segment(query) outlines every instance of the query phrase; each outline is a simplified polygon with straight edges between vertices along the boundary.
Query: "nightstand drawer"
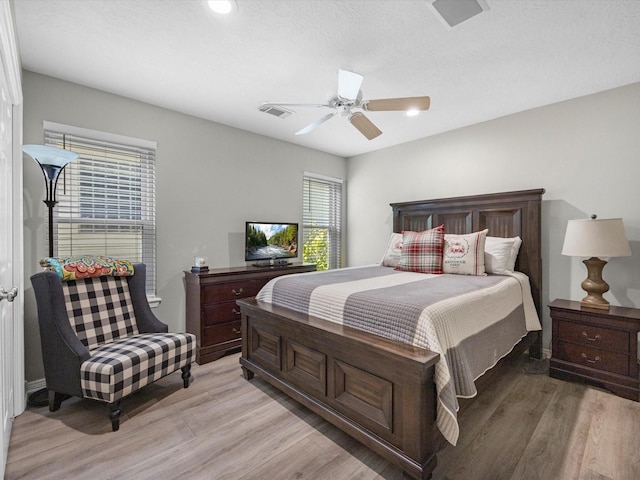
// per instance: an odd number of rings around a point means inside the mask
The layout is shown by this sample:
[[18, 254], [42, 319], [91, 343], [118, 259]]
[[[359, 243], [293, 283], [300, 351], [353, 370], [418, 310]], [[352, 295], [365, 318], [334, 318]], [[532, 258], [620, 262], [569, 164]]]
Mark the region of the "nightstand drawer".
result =
[[557, 351], [553, 351], [553, 357], [558, 359], [585, 366], [621, 375], [629, 375], [629, 359], [628, 355], [617, 353], [581, 345], [559, 341], [557, 345]]
[[575, 343], [598, 349], [619, 352], [625, 354], [629, 354], [629, 332], [604, 328], [587, 324], [571, 323], [567, 321], [558, 320], [558, 340]]
[[226, 302], [204, 305], [204, 323], [208, 326], [233, 321], [239, 321], [241, 317], [240, 307], [236, 304], [235, 300]]
[[204, 339], [207, 345], [216, 343], [217, 344], [226, 342], [241, 338], [241, 321], [236, 321], [234, 322], [230, 322], [214, 326], [205, 327], [204, 332]]
[[255, 296], [265, 284], [267, 280], [259, 279], [254, 280], [245, 280], [234, 282], [230, 282], [217, 285], [209, 285], [204, 288], [203, 303], [207, 304], [208, 303], [220, 302]]

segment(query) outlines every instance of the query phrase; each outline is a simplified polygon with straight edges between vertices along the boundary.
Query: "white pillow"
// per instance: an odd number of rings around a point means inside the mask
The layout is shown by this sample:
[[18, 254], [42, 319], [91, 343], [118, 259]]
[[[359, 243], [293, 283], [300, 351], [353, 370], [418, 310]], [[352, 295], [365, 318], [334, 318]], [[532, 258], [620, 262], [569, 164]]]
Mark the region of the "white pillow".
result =
[[507, 269], [511, 272], [515, 271], [515, 265], [519, 252], [519, 250], [522, 244], [522, 241], [520, 237], [514, 237], [513, 242], [511, 254], [509, 260], [507, 264]]
[[507, 238], [487, 236], [485, 244], [485, 269], [487, 273], [500, 274], [506, 274], [514, 271], [517, 257], [522, 241], [519, 237]]
[[451, 274], [472, 275], [485, 275], [485, 242], [488, 229], [483, 230], [483, 231], [460, 235], [452, 234], [445, 234], [443, 253], [443, 272]]
[[403, 239], [403, 235], [400, 233], [391, 233], [385, 252], [381, 261], [381, 266], [396, 267], [401, 256]]

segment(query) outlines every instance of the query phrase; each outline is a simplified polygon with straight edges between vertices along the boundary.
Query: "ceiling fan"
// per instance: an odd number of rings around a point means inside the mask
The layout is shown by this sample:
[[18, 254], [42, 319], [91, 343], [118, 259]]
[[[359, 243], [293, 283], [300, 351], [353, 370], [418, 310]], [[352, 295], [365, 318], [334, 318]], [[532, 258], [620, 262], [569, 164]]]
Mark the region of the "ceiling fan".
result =
[[332, 98], [325, 104], [299, 104], [268, 102], [262, 104], [261, 109], [269, 107], [325, 107], [334, 109], [334, 111], [323, 116], [295, 133], [297, 135], [307, 134], [335, 116], [347, 117], [351, 124], [370, 141], [383, 132], [375, 125], [361, 112], [353, 109], [360, 109], [366, 111], [392, 111], [427, 110], [430, 105], [430, 97], [426, 96], [416, 97], [394, 98], [371, 100], [362, 100], [362, 93], [360, 89], [364, 77], [356, 73], [340, 69], [338, 73], [338, 91], [336, 96]]

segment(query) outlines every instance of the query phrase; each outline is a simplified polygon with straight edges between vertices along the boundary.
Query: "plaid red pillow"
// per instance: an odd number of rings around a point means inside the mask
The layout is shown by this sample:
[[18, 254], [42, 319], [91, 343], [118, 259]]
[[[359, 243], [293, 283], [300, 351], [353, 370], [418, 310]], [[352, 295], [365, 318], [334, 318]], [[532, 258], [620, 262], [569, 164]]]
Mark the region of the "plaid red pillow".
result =
[[422, 273], [443, 274], [443, 248], [445, 229], [444, 224], [432, 229], [421, 232], [415, 232], [407, 231], [403, 232], [403, 237], [402, 250], [399, 262], [395, 268], [397, 270]]

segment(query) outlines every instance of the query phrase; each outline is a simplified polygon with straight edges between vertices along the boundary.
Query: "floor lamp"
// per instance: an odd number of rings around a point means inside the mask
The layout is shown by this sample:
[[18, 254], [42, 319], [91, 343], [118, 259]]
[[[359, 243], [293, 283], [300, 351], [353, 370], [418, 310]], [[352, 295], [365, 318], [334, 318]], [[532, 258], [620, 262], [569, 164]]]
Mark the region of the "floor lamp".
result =
[[[40, 145], [23, 145], [23, 151], [37, 162], [42, 170], [45, 182], [46, 196], [44, 202], [48, 208], [48, 229], [49, 257], [53, 257], [54, 253], [53, 242], [54, 238], [53, 231], [53, 209], [57, 202], [56, 197], [56, 190], [58, 178], [60, 173], [68, 163], [80, 156], [73, 152], [55, 147]], [[48, 391], [46, 387], [31, 394], [28, 399], [29, 405], [33, 407], [40, 407], [48, 405]]]
[[66, 165], [80, 156], [74, 152], [54, 147], [41, 145], [23, 145], [23, 151], [37, 162], [42, 170], [45, 182], [46, 196], [44, 202], [48, 208], [48, 227], [49, 257], [54, 257], [53, 240], [53, 209], [57, 202], [56, 197], [56, 188], [59, 175]]

